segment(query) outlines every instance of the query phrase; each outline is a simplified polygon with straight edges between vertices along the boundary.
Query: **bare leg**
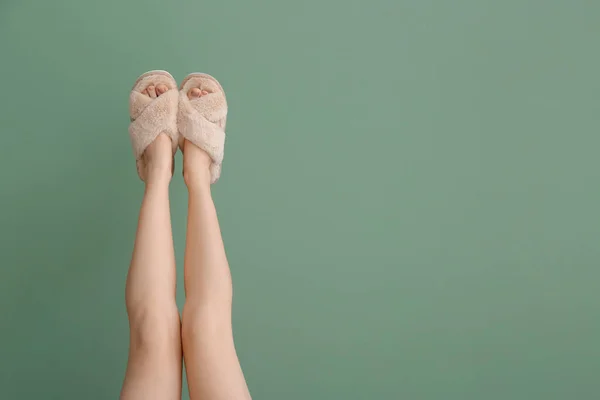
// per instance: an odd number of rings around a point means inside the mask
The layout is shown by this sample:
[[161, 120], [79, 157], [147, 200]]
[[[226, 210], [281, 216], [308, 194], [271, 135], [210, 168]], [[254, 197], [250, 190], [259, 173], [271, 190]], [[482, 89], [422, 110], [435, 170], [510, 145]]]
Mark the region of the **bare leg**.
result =
[[[232, 288], [231, 277], [215, 208], [211, 195], [210, 176], [209, 172], [210, 160], [208, 155], [190, 142], [186, 141], [184, 145], [184, 177], [189, 193], [187, 235], [184, 266], [186, 301], [183, 311], [182, 330], [183, 350], [191, 400], [248, 400], [250, 395], [238, 359], [234, 345], [231, 322]], [[193, 88], [188, 96], [198, 96], [205, 94]]]
[[[147, 161], [146, 186], [141, 208], [136, 238], [126, 286], [126, 303], [130, 326], [130, 344], [129, 357], [125, 379], [121, 394], [122, 400], [181, 399], [181, 377], [182, 363], [180, 327], [180, 319], [175, 300], [176, 282], [175, 260], [171, 228], [168, 191], [171, 174], [172, 157], [171, 152], [171, 139], [162, 133], [147, 149], [144, 155]], [[155, 97], [167, 90], [160, 85], [156, 89], [150, 86], [147, 90], [149, 97]]]

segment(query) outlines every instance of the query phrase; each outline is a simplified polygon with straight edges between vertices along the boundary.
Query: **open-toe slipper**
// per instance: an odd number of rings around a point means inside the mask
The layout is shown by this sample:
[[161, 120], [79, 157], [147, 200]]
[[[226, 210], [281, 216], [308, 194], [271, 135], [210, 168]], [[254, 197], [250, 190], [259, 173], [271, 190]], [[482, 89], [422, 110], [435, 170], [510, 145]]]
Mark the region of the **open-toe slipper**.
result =
[[[210, 75], [201, 73], [194, 73], [187, 76], [180, 85], [179, 108], [177, 122], [180, 135], [179, 142], [182, 151], [185, 138], [208, 153], [212, 160], [210, 170], [212, 184], [219, 179], [221, 172], [221, 167], [224, 155], [225, 129], [227, 113], [227, 104], [224, 91], [218, 81]], [[198, 98], [188, 99], [188, 93], [193, 87], [209, 93]]]
[[[135, 158], [138, 175], [144, 181], [145, 165], [142, 156], [147, 147], [163, 132], [171, 138], [173, 145], [173, 155], [176, 152], [179, 138], [177, 126], [178, 93], [176, 80], [167, 72], [159, 70], [146, 72], [138, 78], [133, 87], [130, 95], [129, 106], [131, 121], [129, 132]], [[156, 86], [162, 84], [166, 85], [169, 90], [154, 98], [142, 93], [148, 86]]]

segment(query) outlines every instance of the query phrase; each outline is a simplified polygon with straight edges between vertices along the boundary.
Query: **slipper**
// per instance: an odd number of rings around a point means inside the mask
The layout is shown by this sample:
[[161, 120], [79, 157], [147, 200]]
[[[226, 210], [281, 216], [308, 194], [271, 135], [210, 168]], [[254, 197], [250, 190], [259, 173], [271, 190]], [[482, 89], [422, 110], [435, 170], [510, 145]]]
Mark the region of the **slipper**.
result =
[[[178, 93], [176, 80], [167, 72], [160, 70], [145, 72], [138, 78], [133, 87], [130, 95], [129, 106], [131, 121], [129, 132], [135, 158], [137, 170], [140, 179], [144, 180], [145, 166], [142, 156], [147, 147], [154, 141], [159, 134], [164, 133], [171, 138], [173, 145], [173, 156], [177, 150], [178, 138], [177, 121]], [[168, 91], [157, 97], [153, 98], [141, 93], [150, 85], [156, 86], [162, 84], [168, 86]]]
[[[212, 160], [210, 169], [211, 177], [211, 183], [215, 183], [219, 179], [224, 154], [225, 130], [227, 111], [227, 104], [224, 91], [218, 81], [210, 75], [201, 73], [194, 73], [187, 76], [180, 85], [179, 102], [179, 108], [177, 122], [180, 135], [179, 140], [179, 146], [183, 149], [184, 140], [186, 139], [208, 153]], [[189, 90], [195, 87], [210, 93], [191, 100], [187, 97]]]

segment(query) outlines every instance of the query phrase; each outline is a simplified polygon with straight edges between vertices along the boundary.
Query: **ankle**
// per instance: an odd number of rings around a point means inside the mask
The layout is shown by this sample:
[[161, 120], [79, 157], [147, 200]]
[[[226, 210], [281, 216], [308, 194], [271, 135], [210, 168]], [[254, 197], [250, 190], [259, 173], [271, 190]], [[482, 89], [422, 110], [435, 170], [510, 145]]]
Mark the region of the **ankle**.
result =
[[146, 176], [145, 180], [146, 186], [168, 186], [171, 180], [172, 173], [171, 169], [161, 168], [148, 168], [146, 171]]
[[184, 171], [184, 181], [189, 191], [195, 190], [210, 191], [211, 181], [210, 170], [206, 169], [195, 171]]

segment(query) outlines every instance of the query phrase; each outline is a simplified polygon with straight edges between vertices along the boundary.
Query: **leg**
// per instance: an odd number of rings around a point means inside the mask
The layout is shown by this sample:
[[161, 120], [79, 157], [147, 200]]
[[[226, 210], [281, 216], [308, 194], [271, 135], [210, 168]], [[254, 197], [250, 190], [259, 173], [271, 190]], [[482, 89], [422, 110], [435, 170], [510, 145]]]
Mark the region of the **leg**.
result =
[[[231, 321], [232, 291], [231, 277], [214, 204], [211, 196], [209, 167], [211, 162], [208, 155], [190, 142], [184, 141], [184, 177], [189, 193], [187, 234], [184, 267], [186, 302], [183, 310], [182, 331], [183, 350], [191, 400], [249, 400], [250, 395], [238, 359], [234, 345]], [[205, 94], [193, 88], [189, 96]]]
[[[152, 399], [181, 399], [181, 371], [182, 367], [181, 352], [180, 320], [175, 300], [176, 280], [175, 260], [171, 228], [168, 192], [172, 166], [171, 139], [162, 133], [147, 149], [144, 155], [147, 161], [146, 186], [141, 208], [132, 259], [126, 285], [126, 303], [130, 327], [130, 345], [128, 365], [121, 395], [123, 400]], [[156, 89], [149, 87], [148, 94], [152, 98], [167, 90], [159, 85]]]

